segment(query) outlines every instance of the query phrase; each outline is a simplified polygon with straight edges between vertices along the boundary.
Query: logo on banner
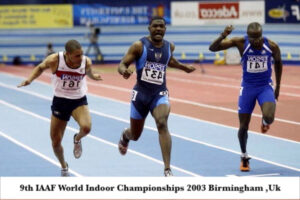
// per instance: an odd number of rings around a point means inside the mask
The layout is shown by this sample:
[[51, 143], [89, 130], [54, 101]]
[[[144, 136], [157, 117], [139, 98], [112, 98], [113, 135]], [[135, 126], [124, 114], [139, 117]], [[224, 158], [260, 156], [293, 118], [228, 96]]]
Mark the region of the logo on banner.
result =
[[283, 19], [283, 21], [286, 21], [286, 19], [289, 15], [289, 12], [285, 9], [285, 5], [282, 6], [282, 7], [270, 9], [268, 12], [269, 17], [276, 19]]
[[238, 2], [236, 3], [199, 3], [199, 18], [202, 19], [238, 19], [239, 17], [239, 4]]

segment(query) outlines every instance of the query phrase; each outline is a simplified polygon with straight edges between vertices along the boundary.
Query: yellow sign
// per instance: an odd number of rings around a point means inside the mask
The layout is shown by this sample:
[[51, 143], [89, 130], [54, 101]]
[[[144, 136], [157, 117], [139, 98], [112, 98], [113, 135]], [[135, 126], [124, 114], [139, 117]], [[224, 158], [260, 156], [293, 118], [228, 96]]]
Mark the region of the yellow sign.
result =
[[269, 10], [268, 15], [272, 18], [280, 19], [278, 18], [284, 18], [285, 12], [285, 10], [283, 9], [279, 9], [276, 8]]
[[8, 29], [29, 28], [69, 28], [73, 27], [73, 16], [72, 5], [63, 5], [20, 5], [0, 6], [0, 29]]

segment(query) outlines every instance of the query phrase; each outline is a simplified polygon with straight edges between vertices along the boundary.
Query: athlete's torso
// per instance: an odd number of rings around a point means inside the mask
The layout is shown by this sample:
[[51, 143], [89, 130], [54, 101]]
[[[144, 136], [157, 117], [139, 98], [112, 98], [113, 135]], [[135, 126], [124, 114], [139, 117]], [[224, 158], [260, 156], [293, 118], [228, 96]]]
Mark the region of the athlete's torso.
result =
[[263, 46], [261, 50], [255, 50], [250, 44], [247, 36], [245, 36], [245, 41], [243, 54], [241, 59], [241, 63], [243, 68], [242, 86], [259, 86], [266, 85], [272, 83], [271, 75], [272, 73], [272, 60], [271, 62], [272, 56], [272, 51], [269, 44], [268, 40], [264, 36], [263, 40], [264, 40]]
[[163, 47], [159, 48], [154, 47], [148, 39], [145, 37], [140, 40], [143, 44], [143, 52], [140, 58], [136, 60], [137, 83], [133, 89], [145, 92], [149, 94], [154, 94], [163, 90], [166, 90], [166, 69], [168, 65], [171, 55], [171, 51], [170, 44], [167, 40], [163, 40]]
[[56, 71], [52, 76], [52, 83], [54, 87], [54, 96], [66, 98], [71, 99], [77, 99], [81, 98], [86, 95], [87, 90], [86, 77], [85, 79], [86, 67], [86, 58], [84, 55], [81, 64], [78, 68], [75, 69], [71, 68], [66, 64], [63, 52], [59, 52], [58, 54], [59, 58], [59, 62], [58, 67]]

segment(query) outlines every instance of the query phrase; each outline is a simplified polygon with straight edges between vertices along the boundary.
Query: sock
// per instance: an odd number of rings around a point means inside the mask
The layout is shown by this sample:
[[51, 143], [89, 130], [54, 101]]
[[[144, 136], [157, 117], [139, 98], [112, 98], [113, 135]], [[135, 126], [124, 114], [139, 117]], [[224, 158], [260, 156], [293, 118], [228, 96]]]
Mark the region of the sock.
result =
[[123, 135], [122, 140], [125, 142], [129, 142], [129, 140], [127, 136], [125, 130], [122, 135]]
[[248, 156], [247, 152], [243, 153], [241, 153], [241, 157], [247, 158]]

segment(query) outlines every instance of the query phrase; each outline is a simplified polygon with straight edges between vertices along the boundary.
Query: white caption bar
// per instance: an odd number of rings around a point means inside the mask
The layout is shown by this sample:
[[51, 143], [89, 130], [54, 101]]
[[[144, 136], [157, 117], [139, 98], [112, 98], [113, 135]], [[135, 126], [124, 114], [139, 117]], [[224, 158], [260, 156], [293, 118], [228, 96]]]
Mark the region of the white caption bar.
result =
[[66, 199], [299, 199], [299, 177], [268, 177], [264, 178], [260, 177], [211, 177], [207, 178], [199, 177], [191, 177], [187, 178], [183, 177], [174, 177], [168, 178], [162, 177], [133, 177], [129, 178], [119, 177], [71, 177], [67, 178], [59, 177], [58, 178], [52, 177], [1, 177], [1, 199]]

